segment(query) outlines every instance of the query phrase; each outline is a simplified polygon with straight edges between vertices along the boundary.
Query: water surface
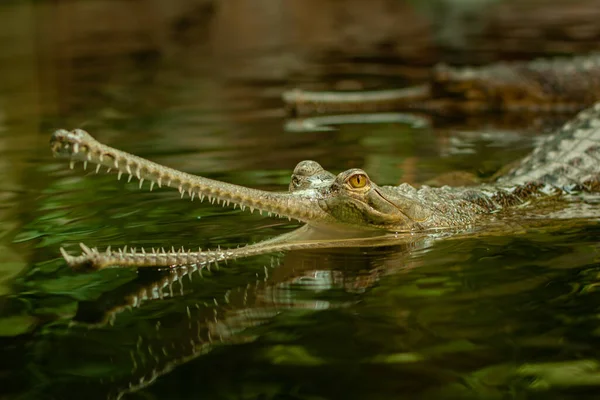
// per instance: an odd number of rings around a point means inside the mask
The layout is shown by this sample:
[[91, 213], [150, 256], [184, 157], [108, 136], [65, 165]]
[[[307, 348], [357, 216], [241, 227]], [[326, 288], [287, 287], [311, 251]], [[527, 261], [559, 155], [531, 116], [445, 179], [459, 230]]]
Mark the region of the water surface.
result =
[[599, 269], [600, 265], [598, 202], [594, 197], [555, 207], [549, 218], [531, 213], [526, 219], [511, 221], [511, 229], [492, 232], [482, 228], [469, 235], [380, 248], [298, 251], [243, 259], [190, 276], [119, 268], [86, 274], [71, 271], [58, 255], [60, 246], [75, 254], [79, 241], [102, 249], [108, 246], [217, 248], [256, 242], [295, 229], [296, 223], [178, 199], [179, 193], [167, 190], [139, 191], [136, 183], [118, 182], [115, 176], [68, 169], [68, 164], [52, 159], [47, 142], [53, 129], [83, 127], [105, 143], [179, 169], [238, 184], [272, 190], [286, 190], [292, 169], [299, 160], [314, 159], [333, 172], [362, 167], [380, 184], [421, 183], [448, 171], [465, 170], [483, 178], [526, 153], [546, 130], [533, 120], [517, 126], [481, 121], [415, 128], [405, 124], [354, 125], [327, 132], [287, 132], [278, 94], [299, 82], [326, 81], [332, 76], [245, 80], [221, 78], [213, 66], [206, 66], [190, 53], [188, 61], [144, 54], [75, 60], [68, 70], [57, 68], [58, 82], [37, 71], [40, 66], [27, 56], [2, 59], [2, 97], [0, 101], [0, 291], [2, 348], [0, 386], [7, 398], [132, 398], [357, 399], [426, 398], [555, 399], [596, 398], [600, 381]]

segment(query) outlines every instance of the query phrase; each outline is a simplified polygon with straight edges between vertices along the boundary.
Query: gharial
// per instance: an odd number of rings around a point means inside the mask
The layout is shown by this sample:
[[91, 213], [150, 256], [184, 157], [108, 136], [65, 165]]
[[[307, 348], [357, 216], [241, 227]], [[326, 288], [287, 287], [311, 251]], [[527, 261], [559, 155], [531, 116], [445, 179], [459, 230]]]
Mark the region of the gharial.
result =
[[451, 67], [444, 64], [438, 64], [433, 68], [427, 81], [423, 85], [407, 88], [351, 92], [317, 92], [300, 89], [295, 89], [284, 92], [282, 96], [284, 102], [292, 114], [300, 115], [316, 113], [349, 112], [355, 113], [360, 112], [419, 110], [442, 115], [473, 114], [496, 112], [531, 112], [568, 113], [581, 110], [600, 100], [600, 54], [591, 54], [573, 57], [561, 57], [529, 61], [503, 62], [477, 67]]
[[140, 183], [149, 181], [151, 190], [156, 185], [177, 188], [183, 195], [241, 208], [260, 211], [305, 222], [304, 226], [292, 232], [255, 244], [233, 249], [221, 249], [208, 251], [118, 250], [99, 251], [82, 244], [83, 255], [73, 256], [60, 249], [69, 266], [100, 268], [117, 265], [130, 267], [192, 265], [197, 268], [208, 263], [272, 252], [296, 249], [355, 246], [375, 246], [389, 244], [404, 236], [445, 232], [479, 225], [484, 227], [491, 218], [498, 219], [506, 209], [517, 209], [537, 199], [552, 196], [575, 196], [580, 192], [600, 192], [600, 102], [577, 116], [547, 138], [515, 168], [492, 183], [473, 187], [414, 188], [407, 184], [396, 186], [380, 186], [372, 182], [364, 170], [351, 169], [335, 175], [325, 170], [315, 161], [302, 161], [294, 169], [288, 192], [271, 192], [235, 185], [181, 172], [101, 144], [83, 130], [58, 130], [52, 136], [50, 143], [55, 157], [71, 159], [71, 168], [76, 161], [97, 164], [96, 173], [103, 166], [118, 172], [119, 178], [125, 173], [138, 178]]

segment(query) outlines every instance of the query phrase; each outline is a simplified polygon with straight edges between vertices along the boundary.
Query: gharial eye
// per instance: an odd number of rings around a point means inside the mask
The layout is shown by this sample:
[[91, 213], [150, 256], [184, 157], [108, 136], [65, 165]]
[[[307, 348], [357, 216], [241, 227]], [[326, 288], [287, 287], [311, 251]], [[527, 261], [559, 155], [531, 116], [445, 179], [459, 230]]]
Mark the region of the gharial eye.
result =
[[366, 175], [362, 174], [354, 174], [356, 175], [352, 175], [348, 180], [348, 183], [354, 188], [362, 188], [366, 186], [368, 182], [368, 178]]

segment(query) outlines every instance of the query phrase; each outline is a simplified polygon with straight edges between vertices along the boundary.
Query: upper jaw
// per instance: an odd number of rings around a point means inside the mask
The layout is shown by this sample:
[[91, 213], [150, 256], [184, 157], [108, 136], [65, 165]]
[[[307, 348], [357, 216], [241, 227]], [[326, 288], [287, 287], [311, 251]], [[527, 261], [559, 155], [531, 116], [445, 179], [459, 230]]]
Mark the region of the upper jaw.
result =
[[246, 187], [185, 173], [124, 152], [105, 145], [99, 142], [86, 132], [81, 130], [68, 131], [64, 130], [58, 130], [52, 136], [50, 143], [51, 149], [56, 157], [71, 159], [71, 168], [76, 161], [83, 161], [85, 169], [88, 163], [96, 164], [96, 173], [102, 165], [110, 170], [115, 170], [120, 178], [122, 174], [129, 174], [129, 179], [137, 177], [141, 189], [144, 182], [150, 182], [150, 190], [156, 185], [160, 186], [164, 185], [178, 189], [182, 197], [187, 194], [192, 199], [197, 198], [201, 200], [208, 199], [211, 203], [238, 206], [242, 209], [248, 208], [251, 212], [255, 210], [277, 216], [296, 219], [303, 222], [320, 221], [327, 218], [312, 197], [299, 195], [287, 192], [270, 192]]
[[54, 156], [58, 158], [66, 158], [74, 160], [86, 160], [92, 156], [89, 153], [89, 145], [94, 139], [83, 130], [77, 130], [69, 131], [62, 129], [53, 132], [50, 141], [50, 146]]
[[283, 217], [293, 218], [313, 225], [332, 226], [352, 226], [359, 229], [376, 229], [397, 230], [412, 229], [418, 226], [404, 210], [414, 207], [410, 200], [401, 196], [397, 198], [382, 191], [375, 183], [370, 182], [370, 187], [355, 191], [348, 189], [344, 183], [346, 178], [356, 172], [364, 173], [364, 171], [353, 169], [341, 173], [334, 179], [332, 174], [324, 170], [317, 164], [313, 166], [317, 172], [314, 176], [308, 174], [308, 188], [285, 193], [269, 192], [245, 187], [184, 173], [126, 153], [100, 143], [85, 131], [79, 130], [70, 131], [60, 130], [53, 134], [50, 143], [53, 152], [56, 157], [71, 159], [71, 165], [76, 161], [84, 161], [84, 167], [89, 163], [97, 164], [96, 173], [101, 165], [117, 171], [120, 176], [125, 173], [140, 180], [140, 188], [144, 181], [149, 181], [151, 191], [154, 184], [170, 186], [178, 189], [183, 197], [186, 193], [192, 198], [208, 199], [212, 203], [238, 206], [243, 209], [247, 208]]

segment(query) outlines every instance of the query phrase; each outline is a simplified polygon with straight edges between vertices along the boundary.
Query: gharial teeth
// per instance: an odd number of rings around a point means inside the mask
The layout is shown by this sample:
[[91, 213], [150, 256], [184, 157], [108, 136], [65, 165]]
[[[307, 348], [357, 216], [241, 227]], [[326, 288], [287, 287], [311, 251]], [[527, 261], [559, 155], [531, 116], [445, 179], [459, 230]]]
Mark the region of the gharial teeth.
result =
[[101, 166], [99, 163], [96, 167], [95, 171], [96, 175], [99, 171]]
[[150, 191], [152, 191], [155, 184], [156, 183], [152, 181], [150, 184]]
[[141, 189], [143, 185], [144, 179], [142, 179], [144, 178], [140, 179], [139, 184], [139, 188]]
[[70, 161], [69, 165], [70, 169], [74, 169], [75, 161], [71, 160], [73, 161]]
[[73, 151], [75, 154], [79, 153], [79, 144], [77, 143], [76, 142], [73, 146]]
[[60, 250], [59, 248], [61, 254], [65, 260], [69, 263], [72, 259], [73, 257], [68, 254], [65, 249], [61, 247]]
[[87, 168], [88, 161], [84, 161], [83, 163], [83, 167], [85, 171]]
[[120, 180], [122, 176], [123, 172], [121, 171], [119, 171], [118, 174], [118, 180]]
[[89, 247], [82, 243], [78, 243], [85, 254], [89, 255], [93, 254], [92, 250]]

